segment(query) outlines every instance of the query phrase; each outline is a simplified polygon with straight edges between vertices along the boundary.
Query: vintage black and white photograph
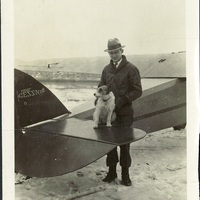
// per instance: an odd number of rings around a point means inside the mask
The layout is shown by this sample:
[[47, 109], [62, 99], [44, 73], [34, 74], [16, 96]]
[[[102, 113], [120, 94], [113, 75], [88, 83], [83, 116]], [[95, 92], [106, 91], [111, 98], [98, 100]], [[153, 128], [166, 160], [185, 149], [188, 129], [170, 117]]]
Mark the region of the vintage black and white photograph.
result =
[[[133, 0], [58, 0], [16, 0], [13, 4], [13, 38], [14, 44], [13, 75], [14, 93], [13, 106], [14, 110], [13, 119], [14, 126], [13, 157], [13, 170], [14, 200], [69, 200], [73, 199], [92, 200], [187, 200], [188, 194], [188, 109], [188, 83], [187, 36], [186, 21], [187, 5], [184, 0], [143, 0], [139, 1]], [[198, 179], [193, 186], [197, 189]], [[198, 133], [195, 144], [198, 142]]]

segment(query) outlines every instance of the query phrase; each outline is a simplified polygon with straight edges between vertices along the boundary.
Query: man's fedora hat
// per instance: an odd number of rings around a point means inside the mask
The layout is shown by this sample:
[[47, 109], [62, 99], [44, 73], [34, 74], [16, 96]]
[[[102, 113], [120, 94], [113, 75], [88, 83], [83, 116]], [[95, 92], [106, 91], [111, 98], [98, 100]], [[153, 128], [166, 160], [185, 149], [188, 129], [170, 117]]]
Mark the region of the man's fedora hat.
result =
[[111, 52], [125, 47], [123, 44], [123, 47], [117, 38], [113, 38], [115, 39], [109, 39], [108, 41], [108, 45], [107, 45], [108, 47], [109, 48], [103, 51], [107, 52]]

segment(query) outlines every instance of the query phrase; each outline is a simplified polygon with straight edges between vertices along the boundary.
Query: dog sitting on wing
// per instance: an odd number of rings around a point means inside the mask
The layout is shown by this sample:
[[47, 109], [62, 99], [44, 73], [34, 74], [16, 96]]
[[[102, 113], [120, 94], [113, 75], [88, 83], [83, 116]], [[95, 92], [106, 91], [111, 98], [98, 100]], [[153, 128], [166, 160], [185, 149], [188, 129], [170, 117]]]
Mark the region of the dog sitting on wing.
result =
[[100, 125], [106, 125], [107, 127], [111, 127], [111, 123], [114, 119], [116, 117], [114, 117], [115, 115], [113, 111], [115, 107], [115, 98], [113, 92], [109, 91], [109, 90], [108, 86], [104, 85], [98, 88], [96, 93], [94, 93], [95, 98], [96, 96], [95, 105], [95, 111], [93, 115], [94, 123], [95, 123], [94, 128], [97, 128], [99, 124]]

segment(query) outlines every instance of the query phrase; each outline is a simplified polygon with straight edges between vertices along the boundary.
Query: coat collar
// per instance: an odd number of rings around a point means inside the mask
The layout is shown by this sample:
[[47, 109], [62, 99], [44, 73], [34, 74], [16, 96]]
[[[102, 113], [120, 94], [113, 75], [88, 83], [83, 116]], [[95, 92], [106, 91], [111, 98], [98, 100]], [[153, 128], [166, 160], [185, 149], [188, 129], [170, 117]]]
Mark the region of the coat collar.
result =
[[125, 63], [126, 65], [127, 61], [127, 60], [125, 55], [122, 55], [122, 59], [118, 67], [116, 68], [118, 69], [115, 68], [112, 60], [110, 60], [110, 65], [113, 70], [118, 71], [122, 69]]

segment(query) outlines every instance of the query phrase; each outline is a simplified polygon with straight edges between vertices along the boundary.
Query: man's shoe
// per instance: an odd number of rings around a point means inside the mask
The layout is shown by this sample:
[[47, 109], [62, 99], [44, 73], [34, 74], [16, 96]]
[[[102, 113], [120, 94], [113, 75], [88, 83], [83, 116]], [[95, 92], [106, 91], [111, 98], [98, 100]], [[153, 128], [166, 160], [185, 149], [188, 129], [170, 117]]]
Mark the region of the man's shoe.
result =
[[122, 167], [122, 180], [121, 184], [127, 186], [131, 186], [132, 184], [132, 183], [129, 177], [129, 168], [126, 168]]
[[127, 177], [123, 177], [122, 180], [121, 184], [127, 186], [131, 186], [132, 184], [131, 180], [130, 179], [128, 175]]
[[103, 182], [107, 182], [110, 183], [115, 180], [116, 177], [117, 179], [117, 174], [116, 173], [108, 172], [107, 176], [103, 179], [102, 180]]

